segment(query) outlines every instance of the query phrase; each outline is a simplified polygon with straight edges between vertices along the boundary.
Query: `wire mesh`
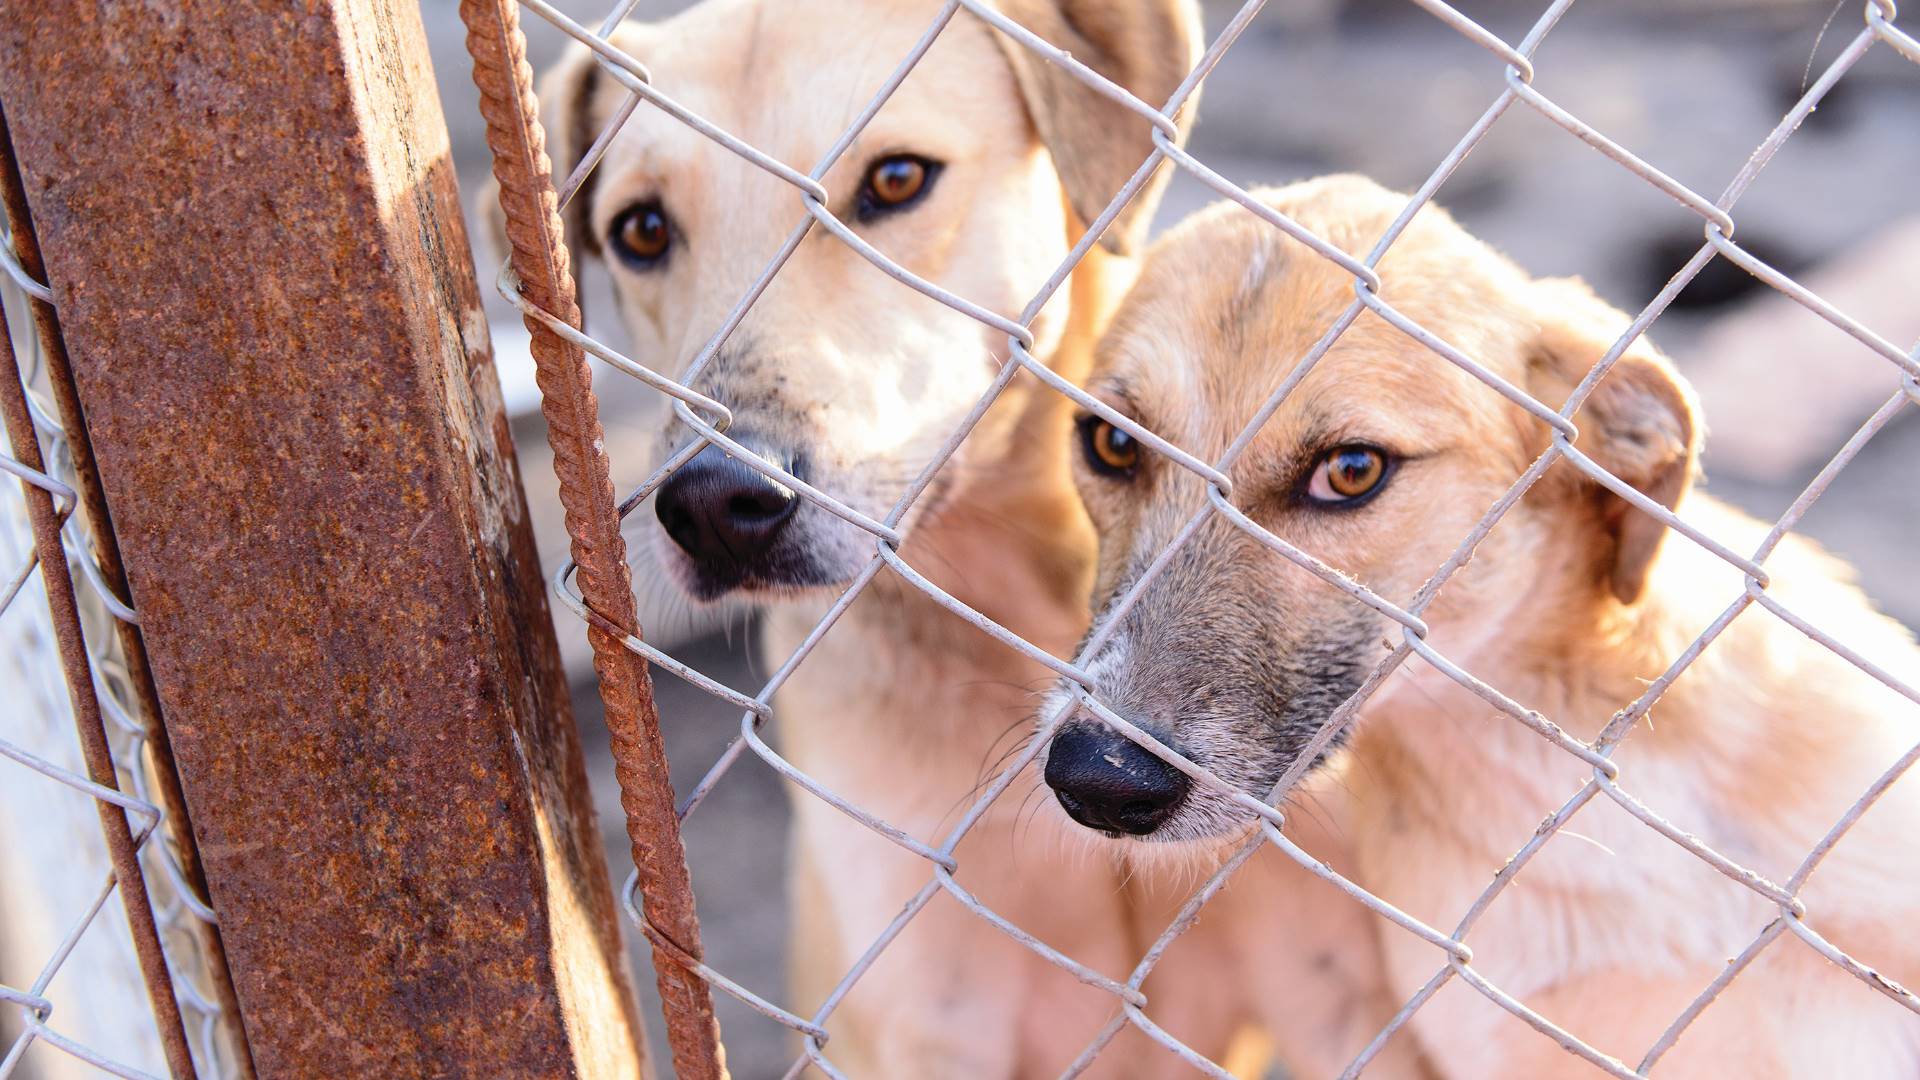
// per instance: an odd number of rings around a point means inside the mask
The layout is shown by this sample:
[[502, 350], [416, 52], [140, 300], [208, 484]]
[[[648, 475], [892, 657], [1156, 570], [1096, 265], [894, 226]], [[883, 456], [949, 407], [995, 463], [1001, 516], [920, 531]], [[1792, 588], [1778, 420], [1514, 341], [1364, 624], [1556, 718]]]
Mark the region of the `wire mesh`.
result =
[[[1757, 957], [1789, 933], [1875, 991], [1920, 1014], [1920, 998], [1832, 944], [1799, 894], [1826, 854], [1885, 790], [1920, 758], [1920, 744], [1892, 763], [1783, 881], [1774, 881], [1694, 837], [1631, 794], [1614, 752], [1664, 693], [1741, 611], [1756, 605], [1916, 704], [1920, 691], [1795, 612], [1769, 590], [1768, 556], [1873, 435], [1920, 398], [1920, 361], [1742, 247], [1735, 238], [1734, 208], [1762, 170], [1846, 73], [1876, 48], [1920, 64], [1920, 43], [1898, 26], [1892, 0], [1866, 2], [1863, 25], [1713, 198], [1692, 190], [1553, 100], [1537, 86], [1534, 56], [1573, 3], [1552, 2], [1518, 43], [1508, 42], [1440, 0], [1413, 2], [1486, 52], [1505, 85], [1446, 154], [1364, 258], [1353, 258], [1234, 184], [1179, 146], [1173, 119], [1264, 5], [1254, 0], [1237, 11], [1167, 102], [1142, 102], [980, 0], [948, 0], [931, 16], [924, 33], [824, 157], [802, 172], [694, 113], [608, 38], [633, 5], [623, 2], [593, 31], [540, 0], [521, 5], [587, 47], [628, 97], [556, 193], [561, 207], [577, 193], [627, 119], [644, 103], [673, 117], [789, 186], [796, 201], [793, 230], [683, 372], [669, 377], [574, 328], [577, 313], [543, 311], [519, 292], [513, 269], [501, 269], [500, 292], [533, 321], [666, 396], [690, 441], [617, 504], [623, 517], [703, 449], [712, 445], [870, 537], [871, 557], [795, 652], [751, 695], [734, 691], [629, 632], [615, 635], [628, 651], [741, 710], [739, 735], [678, 808], [684, 820], [748, 753], [800, 788], [926, 862], [927, 881], [822, 1000], [781, 1005], [690, 956], [677, 958], [694, 976], [798, 1033], [804, 1046], [787, 1075], [811, 1069], [839, 1077], [826, 1027], [836, 1008], [900, 932], [942, 893], [1070, 975], [1113, 996], [1113, 1017], [1066, 1072], [1086, 1070], [1124, 1027], [1134, 1027], [1207, 1075], [1229, 1074], [1156, 1024], [1143, 986], [1158, 960], [1255, 849], [1268, 844], [1391, 924], [1435, 947], [1435, 972], [1345, 1070], [1358, 1076], [1441, 987], [1458, 979], [1598, 1071], [1617, 1077], [1644, 1076]], [[1126, 611], [1204, 522], [1220, 519], [1398, 625], [1399, 641], [1351, 698], [1334, 710], [1265, 800], [1253, 799], [1153, 738], [1102, 702], [1087, 669], [1120, 621], [1109, 613], [1074, 657], [1055, 656], [939, 588], [900, 555], [904, 520], [1001, 392], [1024, 371], [1192, 473], [1208, 488], [1207, 501], [1164, 554], [1116, 598], [1112, 611]], [[1027, 305], [1014, 316], [990, 311], [917, 275], [870, 245], [830, 210], [820, 182], [956, 17], [978, 18], [1127, 108], [1152, 129], [1154, 149]], [[1699, 218], [1700, 247], [1562, 402], [1545, 402], [1513, 385], [1385, 300], [1378, 266], [1418, 210], [1429, 203], [1475, 146], [1516, 105], [1545, 119]], [[1168, 165], [1184, 171], [1353, 277], [1354, 298], [1216, 460], [1204, 460], [1085, 393], [1031, 354], [1034, 319], [1155, 170]], [[1704, 267], [1722, 257], [1842, 331], [1889, 363], [1890, 394], [1751, 551], [1736, 551], [1633, 488], [1576, 447], [1574, 418], [1600, 381]], [[1262, 527], [1233, 505], [1230, 473], [1260, 429], [1355, 320], [1368, 311], [1527, 412], [1550, 430], [1550, 443], [1419, 590], [1407, 598], [1384, 597]], [[910, 290], [1005, 334], [1006, 358], [990, 387], [887, 514], [873, 517], [745, 448], [728, 435], [729, 411], [692, 387], [802, 241], [822, 231]], [[1746, 585], [1715, 621], [1591, 741], [1583, 741], [1457, 665], [1430, 645], [1423, 613], [1513, 506], [1556, 463], [1564, 463], [1739, 571]], [[1422, 923], [1329, 868], [1288, 839], [1282, 805], [1287, 794], [1396, 669], [1413, 656], [1582, 763], [1590, 776], [1501, 868], [1451, 930]], [[1027, 748], [1002, 765], [944, 836], [923, 840], [836, 792], [777, 752], [764, 738], [776, 694], [851, 605], [883, 573], [892, 574], [948, 611], [1060, 678], [1067, 692], [1037, 724]], [[1157, 757], [1261, 819], [1244, 848], [1201, 885], [1124, 980], [1111, 978], [1048, 945], [984, 904], [958, 882], [958, 845], [1071, 714], [1093, 714]], [[1466, 937], [1545, 844], [1595, 799], [1607, 800], [1761, 899], [1778, 914], [1632, 1066], [1608, 1055], [1490, 980], [1476, 965]], [[554, 588], [568, 610], [604, 632], [608, 625], [582, 597], [571, 561], [555, 576]], [[656, 943], [662, 938], [635, 899], [638, 874], [627, 881], [627, 914]]]

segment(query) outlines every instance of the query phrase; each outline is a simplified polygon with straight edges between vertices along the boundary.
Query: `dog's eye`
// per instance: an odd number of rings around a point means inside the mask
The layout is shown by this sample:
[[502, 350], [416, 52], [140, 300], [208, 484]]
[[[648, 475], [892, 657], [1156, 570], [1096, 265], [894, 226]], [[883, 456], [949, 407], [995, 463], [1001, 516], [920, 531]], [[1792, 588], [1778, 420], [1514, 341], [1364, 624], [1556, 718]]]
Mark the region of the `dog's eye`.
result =
[[926, 196], [941, 168], [940, 163], [913, 154], [899, 154], [881, 158], [869, 166], [859, 194], [857, 210], [860, 220], [869, 220], [887, 213], [905, 209]]
[[1390, 469], [1390, 461], [1384, 452], [1374, 447], [1356, 444], [1336, 447], [1321, 458], [1309, 478], [1307, 494], [1312, 500], [1324, 504], [1350, 506], [1374, 494], [1382, 487]]
[[609, 241], [612, 249], [626, 264], [641, 269], [651, 268], [659, 263], [671, 248], [672, 227], [660, 204], [654, 200], [625, 209], [612, 223], [609, 229]]
[[1080, 420], [1079, 427], [1084, 455], [1090, 467], [1097, 473], [1109, 476], [1130, 476], [1137, 467], [1140, 456], [1139, 442], [1131, 435], [1096, 415], [1088, 415]]

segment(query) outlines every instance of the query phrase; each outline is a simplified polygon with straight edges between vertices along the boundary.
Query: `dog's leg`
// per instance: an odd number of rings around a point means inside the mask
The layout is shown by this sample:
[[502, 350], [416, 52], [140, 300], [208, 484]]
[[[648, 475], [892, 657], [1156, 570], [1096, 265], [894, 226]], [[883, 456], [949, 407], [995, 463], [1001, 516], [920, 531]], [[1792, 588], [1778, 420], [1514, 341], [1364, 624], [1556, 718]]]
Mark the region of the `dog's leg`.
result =
[[[890, 943], [830, 1017], [827, 1056], [850, 1075], [981, 1078], [1057, 1075], [1113, 1014], [1114, 999], [1045, 960], [942, 892]], [[816, 799], [796, 807], [795, 836], [795, 984], [801, 1009], [817, 1006], [910, 897], [932, 879], [931, 867]], [[1096, 854], [1049, 859], [1015, 846], [1002, 823], [990, 817], [959, 849], [959, 881], [998, 914], [1066, 954], [1108, 975], [1122, 977], [1132, 960], [1116, 873]], [[1085, 1075], [1125, 1077], [1176, 1075], [1177, 1061], [1163, 1052], [1142, 1053], [1130, 1034]]]
[[[1337, 1076], [1387, 1023], [1404, 1003], [1389, 983], [1380, 944], [1383, 920], [1337, 888], [1309, 873], [1278, 850], [1268, 847], [1258, 853], [1212, 903], [1192, 932], [1191, 949], [1229, 964], [1235, 992], [1244, 997], [1248, 1011], [1271, 1036], [1278, 1055], [1293, 1077], [1306, 1080]], [[1309, 853], [1350, 875], [1355, 871], [1344, 846], [1348, 823], [1340, 787], [1323, 779], [1307, 781], [1311, 789], [1297, 799], [1286, 830], [1291, 839]], [[1412, 1033], [1400, 1032], [1365, 1070], [1369, 1078], [1424, 1080], [1442, 1075], [1425, 1060]], [[1222, 979], [1217, 971], [1195, 973], [1194, 978]]]
[[[1011, 1073], [1018, 1015], [1010, 996], [981, 991], [1001, 984], [993, 969], [1018, 962], [990, 927], [970, 927], [971, 919], [946, 897], [935, 897], [881, 953], [828, 1018], [827, 1057], [851, 1076], [1005, 1076]], [[791, 983], [798, 1009], [810, 1013], [822, 1003], [901, 909], [931, 878], [931, 867], [821, 802], [808, 798], [796, 802], [791, 876], [794, 923]]]

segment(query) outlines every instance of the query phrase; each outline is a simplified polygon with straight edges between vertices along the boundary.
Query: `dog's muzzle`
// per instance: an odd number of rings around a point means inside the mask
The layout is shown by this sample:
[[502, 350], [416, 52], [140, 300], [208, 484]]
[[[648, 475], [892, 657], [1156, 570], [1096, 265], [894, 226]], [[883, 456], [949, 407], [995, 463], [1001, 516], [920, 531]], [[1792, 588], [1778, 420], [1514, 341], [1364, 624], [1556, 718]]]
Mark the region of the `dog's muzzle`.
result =
[[[698, 590], [711, 598], [749, 583], [780, 583], [779, 544], [802, 503], [796, 492], [771, 480], [717, 446], [708, 446], [678, 470], [661, 486], [656, 497], [655, 514], [667, 534], [692, 561]], [[742, 445], [765, 460], [778, 462], [796, 477], [801, 477], [801, 463], [784, 454], [767, 451], [756, 439], [735, 436]]]
[[1049, 749], [1044, 776], [1064, 811], [1079, 824], [1108, 834], [1149, 835], [1166, 822], [1185, 802], [1191, 785], [1188, 777], [1118, 733], [1105, 728], [1075, 725], [1056, 733]]

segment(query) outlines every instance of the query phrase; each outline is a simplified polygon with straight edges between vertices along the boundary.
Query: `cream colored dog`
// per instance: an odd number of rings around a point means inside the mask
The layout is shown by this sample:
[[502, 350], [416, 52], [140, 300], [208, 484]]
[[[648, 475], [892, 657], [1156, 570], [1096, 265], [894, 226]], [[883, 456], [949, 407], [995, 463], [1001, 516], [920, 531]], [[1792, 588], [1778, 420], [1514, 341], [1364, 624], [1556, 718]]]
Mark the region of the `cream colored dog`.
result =
[[[834, 213], [869, 243], [915, 273], [992, 311], [1016, 315], [1151, 149], [1145, 122], [962, 11], [824, 180]], [[1006, 356], [1004, 335], [892, 281], [846, 244], [815, 227], [693, 385], [733, 410], [732, 438], [869, 516], [882, 519], [993, 381]], [[787, 758], [830, 790], [922, 842], [940, 843], [1019, 736], [1046, 673], [884, 570], [783, 686], [776, 734]], [[685, 369], [805, 213], [793, 188], [663, 113], [643, 105], [622, 131], [568, 212], [572, 240], [607, 263], [640, 359], [673, 376]], [[1059, 1074], [1117, 1010], [1114, 997], [1080, 982], [939, 890], [831, 1012], [826, 1056], [852, 1076], [996, 1078]], [[1067, 655], [1082, 632], [1094, 549], [1061, 453], [1071, 427], [1068, 403], [1024, 374], [1012, 383], [902, 523], [904, 560], [965, 603], [1053, 653]], [[622, 26], [612, 41], [650, 67], [655, 86], [757, 147], [804, 171], [830, 148], [928, 26], [937, 4], [707, 0], [665, 23]], [[658, 529], [640, 546], [690, 596], [768, 599], [767, 655], [783, 662], [875, 555], [872, 538], [712, 448], [683, 466], [657, 495]], [[1036, 778], [993, 806], [957, 849], [957, 882], [1005, 919], [1108, 977], [1124, 979], [1186, 892], [1136, 878], [1055, 819], [1019, 824], [1020, 796], [1042, 797]], [[810, 1015], [933, 876], [933, 865], [808, 793], [793, 800], [793, 993], [758, 987]], [[1197, 59], [1198, 15], [1188, 0], [1009, 0], [1005, 12], [1150, 103], [1166, 101]], [[1134, 272], [1130, 257], [1157, 199], [1157, 184], [1142, 193], [1034, 323], [1034, 354], [1076, 382], [1090, 363], [1091, 344]], [[627, 94], [580, 50], [543, 79], [540, 90], [556, 173], [569, 172]], [[1197, 1049], [1220, 1055], [1239, 1013], [1210, 988], [1204, 944], [1168, 959], [1166, 979], [1192, 983], [1156, 1016]], [[1128, 1033], [1098, 1061], [1094, 1075], [1157, 1076], [1186, 1066]], [[1339, 1002], [1314, 994], [1299, 1015], [1314, 1024]], [[663, 456], [692, 438], [673, 424], [658, 447]]]
[[[1253, 519], [1396, 602], [1410, 598], [1549, 442], [1546, 426], [1369, 313], [1305, 376], [1234, 467], [1234, 504]], [[1744, 591], [1741, 574], [1561, 461], [1504, 517], [1425, 614], [1438, 653], [1585, 741], [1644, 691]], [[1781, 883], [1874, 781], [1920, 738], [1916, 705], [1755, 605], [1737, 616], [1662, 696], [1614, 755], [1622, 789], [1737, 863]], [[1092, 665], [1102, 700], [1232, 786], [1263, 797], [1326, 717], [1398, 640], [1399, 628], [1215, 517], [1146, 589]], [[1543, 847], [1471, 929], [1474, 971], [1629, 1068], [1779, 911], [1600, 794]], [[1360, 711], [1350, 742], [1307, 776], [1289, 821], [1316, 831], [1301, 844], [1380, 897], [1448, 933], [1508, 859], [1591, 775], [1591, 768], [1414, 657]], [[1101, 346], [1092, 392], [1202, 459], [1213, 460], [1353, 297], [1351, 277], [1242, 209], [1226, 204], [1197, 215], [1161, 240]], [[1912, 1077], [1920, 1074], [1920, 1019], [1786, 932], [1689, 1026], [1656, 1068], [1672, 1077]], [[1539, 400], [1558, 405], [1628, 323], [1572, 280], [1532, 280], [1434, 209], [1422, 210], [1380, 265], [1385, 300]], [[1807, 924], [1847, 954], [1910, 986], [1920, 969], [1920, 779], [1892, 786], [1803, 885]], [[1069, 815], [1102, 831], [1206, 854], [1248, 828], [1245, 812], [1094, 722], [1077, 717], [1050, 744], [1046, 771]], [[1673, 508], [1692, 486], [1701, 436], [1693, 395], [1665, 358], [1642, 343], [1630, 348], [1579, 411], [1577, 448], [1654, 501]], [[1203, 503], [1202, 482], [1095, 417], [1081, 421], [1078, 483], [1101, 538], [1094, 611], [1105, 611]], [[1456, 977], [1388, 1045], [1412, 1046], [1443, 1076], [1468, 1080], [1598, 1074]], [[1767, 559], [1771, 596], [1911, 686], [1920, 680], [1920, 649], [1850, 583], [1847, 568], [1806, 541], [1789, 538]], [[1347, 252], [1367, 252], [1406, 201], [1356, 177], [1332, 177], [1261, 194], [1262, 199]], [[1372, 915], [1291, 933], [1331, 954], [1370, 957], [1387, 1000], [1405, 1002], [1444, 964], [1438, 949]], [[1250, 1001], [1289, 943], [1271, 928], [1320, 918], [1323, 911], [1234, 903], [1236, 885], [1206, 930], [1236, 941]], [[1684, 517], [1738, 552], [1754, 551], [1767, 529], [1726, 506], [1694, 493]], [[1285, 1045], [1300, 1076], [1318, 1076], [1358, 1048], [1350, 1031], [1328, 1027], [1326, 1045]]]

